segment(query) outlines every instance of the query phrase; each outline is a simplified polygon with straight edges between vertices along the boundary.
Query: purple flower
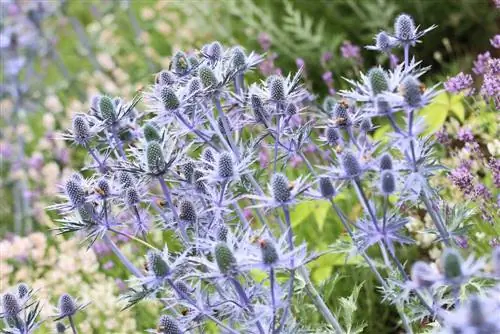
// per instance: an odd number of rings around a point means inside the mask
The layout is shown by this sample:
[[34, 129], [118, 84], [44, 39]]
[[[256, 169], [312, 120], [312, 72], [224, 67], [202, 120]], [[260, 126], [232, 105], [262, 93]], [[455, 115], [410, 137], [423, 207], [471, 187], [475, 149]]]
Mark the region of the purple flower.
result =
[[[488, 163], [488, 165], [490, 169], [493, 176], [494, 183], [497, 188], [500, 188], [500, 159], [498, 159], [491, 157]], [[500, 200], [500, 194], [499, 196], [499, 202]]]
[[343, 57], [347, 59], [352, 58], [357, 61], [360, 61], [361, 59], [360, 51], [360, 47], [351, 43], [350, 41], [344, 41], [343, 44], [340, 49]]
[[486, 52], [482, 54], [478, 54], [477, 59], [474, 63], [473, 72], [476, 74], [484, 74], [486, 70], [487, 64], [490, 58], [491, 58], [490, 53], [488, 50], [487, 52]]
[[443, 127], [435, 133], [436, 138], [439, 143], [446, 146], [447, 144], [448, 146], [451, 142], [449, 135], [444, 127]]
[[296, 64], [299, 69], [303, 67], [305, 68], [305, 63], [304, 59], [300, 58], [297, 58], [296, 60]]
[[445, 90], [451, 93], [457, 93], [461, 91], [469, 88], [472, 86], [473, 82], [472, 76], [469, 74], [465, 74], [461, 71], [459, 74], [454, 77], [449, 78], [444, 84]]
[[327, 63], [332, 60], [333, 56], [332, 52], [328, 51], [326, 52], [324, 52], [321, 57], [321, 62], [322, 66], [326, 66]]
[[272, 44], [271, 38], [270, 37], [267, 33], [263, 32], [261, 32], [258, 37], [258, 42], [261, 47], [264, 51], [268, 51]]
[[333, 84], [333, 76], [331, 71], [326, 71], [328, 72], [323, 73], [322, 78], [324, 82], [328, 85]]
[[500, 34], [495, 35], [491, 40], [490, 38], [490, 41], [491, 45], [495, 48], [500, 48]]
[[474, 136], [470, 128], [460, 128], [458, 132], [458, 138], [460, 141], [467, 142], [471, 142], [474, 140]]
[[459, 188], [465, 195], [474, 195], [474, 189], [473, 180], [474, 178], [469, 169], [463, 166], [461, 166], [451, 171], [449, 177], [453, 184]]

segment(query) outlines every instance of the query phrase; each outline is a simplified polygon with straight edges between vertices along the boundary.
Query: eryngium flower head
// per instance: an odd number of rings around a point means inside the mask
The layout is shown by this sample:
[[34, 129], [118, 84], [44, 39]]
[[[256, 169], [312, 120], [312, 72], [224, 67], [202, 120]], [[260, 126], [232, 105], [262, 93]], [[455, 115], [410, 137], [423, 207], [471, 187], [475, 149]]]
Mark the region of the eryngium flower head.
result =
[[102, 96], [99, 101], [99, 108], [100, 114], [104, 121], [109, 122], [107, 123], [112, 123], [116, 120], [116, 116], [115, 105], [113, 101], [110, 97], [106, 96]]
[[246, 64], [246, 56], [242, 48], [240, 47], [236, 47], [232, 49], [231, 63], [233, 67], [233, 68], [237, 70], [241, 70], [245, 68]]
[[178, 280], [174, 282], [174, 285], [176, 289], [186, 295], [190, 293], [191, 291], [191, 289], [187, 284], [180, 280]]
[[329, 199], [335, 195], [335, 189], [333, 186], [329, 177], [320, 177], [319, 182], [319, 187], [322, 197]]
[[271, 183], [272, 194], [275, 201], [279, 203], [285, 203], [290, 200], [291, 196], [290, 185], [288, 180], [286, 176], [280, 173], [275, 173], [272, 178]]
[[60, 322], [57, 322], [55, 327], [56, 331], [56, 333], [60, 334], [65, 333], [66, 328], [64, 324]]
[[459, 252], [451, 248], [447, 248], [444, 252], [441, 259], [442, 266], [444, 271], [444, 275], [446, 279], [453, 279], [458, 278], [462, 276], [462, 266], [463, 260]]
[[270, 95], [270, 99], [276, 102], [281, 102], [285, 100], [286, 96], [284, 79], [280, 76], [272, 76], [268, 81], [268, 88]]
[[252, 109], [254, 113], [256, 121], [259, 122], [264, 122], [265, 120], [265, 113], [264, 106], [262, 100], [258, 95], [252, 94], [250, 100]]
[[390, 170], [383, 170], [381, 174], [381, 185], [380, 185], [382, 193], [385, 195], [389, 195], [393, 193], [395, 191], [396, 185], [394, 173]]
[[162, 315], [159, 320], [158, 323], [158, 333], [165, 334], [182, 334], [183, 332], [180, 328], [177, 321], [172, 317], [168, 315]]
[[14, 295], [10, 293], [5, 293], [2, 297], [2, 301], [3, 315], [7, 318], [13, 318], [17, 316], [21, 310], [21, 308], [15, 295]]
[[64, 294], [60, 296], [58, 306], [59, 312], [59, 316], [61, 317], [65, 317], [74, 315], [76, 313], [77, 309], [75, 302], [72, 297], [68, 294]]
[[368, 76], [370, 83], [371, 88], [373, 95], [377, 95], [383, 92], [384, 91], [388, 90], [389, 85], [388, 84], [388, 79], [386, 74], [384, 70], [379, 67], [374, 67], [376, 68], [372, 68], [368, 73]]
[[140, 199], [139, 195], [136, 189], [132, 187], [131, 187], [126, 190], [126, 196], [125, 200], [127, 205], [132, 207], [140, 203]]
[[188, 183], [191, 183], [193, 179], [194, 169], [195, 171], [195, 165], [193, 161], [189, 160], [184, 164], [182, 166], [182, 172], [185, 178]]
[[133, 177], [130, 173], [125, 171], [121, 171], [118, 175], [118, 181], [122, 188], [125, 189], [129, 188], [134, 186], [135, 182]]
[[88, 122], [85, 116], [81, 115], [77, 115], [73, 118], [72, 123], [72, 128], [73, 138], [75, 142], [81, 145], [87, 145], [90, 139], [90, 130]]
[[151, 142], [147, 144], [146, 151], [146, 160], [149, 171], [155, 174], [160, 174], [164, 172], [166, 168], [166, 163], [164, 159], [163, 151], [161, 145], [157, 142]]
[[175, 73], [179, 75], [184, 75], [188, 72], [189, 68], [189, 65], [188, 60], [185, 53], [181, 51], [179, 51], [173, 56], [172, 61], [172, 67]]
[[161, 101], [163, 105], [166, 110], [175, 110], [179, 107], [180, 103], [180, 102], [175, 92], [172, 88], [165, 86], [161, 88], [160, 95]]
[[222, 273], [226, 274], [233, 270], [236, 265], [236, 259], [234, 255], [225, 242], [219, 242], [215, 247], [214, 253], [217, 265], [219, 269]]
[[340, 138], [340, 135], [338, 131], [335, 127], [327, 127], [326, 130], [326, 136], [325, 136], [328, 143], [329, 144], [333, 146], [335, 146], [337, 145]]
[[192, 68], [196, 68], [199, 65], [200, 61], [197, 56], [193, 55], [190, 55], [188, 58], [188, 62], [190, 67]]
[[202, 88], [202, 84], [201, 80], [197, 77], [194, 77], [189, 81], [188, 86], [188, 92], [190, 95], [193, 94], [198, 91]]
[[333, 121], [337, 127], [345, 127], [349, 125], [350, 123], [350, 118], [348, 112], [348, 108], [349, 108], [348, 104], [344, 101], [341, 101], [337, 103], [336, 104], [333, 111]]
[[198, 70], [198, 75], [202, 84], [203, 88], [207, 88], [216, 86], [218, 83], [218, 81], [214, 72], [210, 67], [206, 65], [202, 65]]
[[261, 249], [262, 259], [263, 263], [267, 265], [271, 265], [277, 262], [279, 258], [278, 253], [274, 244], [271, 240], [267, 239], [263, 239], [259, 241], [260, 249]]
[[376, 111], [379, 115], [385, 115], [390, 113], [391, 111], [391, 107], [388, 101], [382, 96], [378, 96], [376, 99], [375, 103]]
[[232, 154], [228, 152], [223, 152], [219, 155], [218, 159], [217, 168], [217, 176], [222, 179], [226, 179], [230, 178], [234, 176], [234, 164]]
[[210, 58], [214, 61], [217, 61], [221, 59], [223, 52], [223, 48], [221, 43], [217, 41], [215, 41], [209, 46], [209, 50], [208, 50]]
[[148, 123], [143, 126], [144, 139], [145, 138], [147, 142], [156, 141], [161, 141], [161, 137], [160, 132], [156, 124], [151, 122]]
[[81, 183], [72, 178], [71, 178], [66, 181], [65, 186], [65, 192], [68, 198], [69, 199], [73, 206], [78, 207], [82, 206], [85, 202], [86, 197], [85, 192]]
[[166, 85], [171, 85], [175, 83], [175, 77], [173, 73], [172, 72], [163, 70], [157, 74], [156, 81], [158, 84], [163, 86]]
[[215, 160], [214, 156], [214, 152], [211, 148], [207, 147], [209, 148], [205, 148], [205, 149], [202, 153], [202, 159], [208, 162], [214, 162]]
[[379, 50], [384, 52], [388, 52], [391, 50], [392, 46], [391, 39], [389, 35], [384, 31], [380, 31], [376, 36], [376, 46]]
[[28, 295], [30, 290], [27, 284], [23, 283], [19, 283], [17, 287], [17, 295], [19, 299], [23, 299], [24, 298]]
[[195, 223], [197, 219], [197, 215], [195, 206], [194, 205], [191, 201], [187, 200], [182, 200], [179, 205], [179, 218], [183, 221], [191, 223]]
[[351, 152], [347, 150], [341, 154], [341, 164], [343, 168], [346, 175], [350, 177], [354, 177], [359, 175], [361, 172], [361, 166], [357, 157]]
[[148, 252], [147, 257], [147, 265], [148, 271], [152, 272], [157, 278], [162, 278], [168, 275], [169, 271], [169, 267], [168, 265], [163, 258], [160, 252], [152, 250]]
[[226, 225], [223, 223], [221, 223], [217, 231], [216, 239], [219, 241], [227, 242], [228, 229]]
[[323, 104], [323, 108], [327, 113], [331, 114], [335, 105], [338, 102], [331, 96], [327, 96], [324, 101]]
[[110, 194], [110, 187], [109, 183], [106, 179], [102, 178], [100, 179], [99, 179], [97, 183], [97, 187], [96, 191], [102, 196], [109, 196]]
[[203, 179], [204, 175], [203, 172], [199, 171], [200, 170], [195, 170], [193, 174], [193, 180], [194, 182], [195, 190], [200, 193], [205, 193], [206, 191], [206, 187], [205, 183]]
[[427, 288], [432, 286], [436, 281], [436, 272], [432, 269], [430, 265], [422, 261], [418, 261], [413, 264], [411, 271], [411, 280], [415, 283], [417, 287], [422, 288]]
[[383, 170], [391, 170], [393, 167], [392, 158], [390, 154], [386, 153], [382, 155], [382, 156], [380, 159], [380, 169]]
[[401, 42], [405, 42], [410, 43], [415, 40], [415, 25], [412, 17], [406, 14], [401, 14], [396, 18], [394, 29], [396, 38]]
[[370, 118], [364, 118], [361, 123], [360, 128], [363, 132], [368, 132], [372, 130], [373, 126], [373, 125]]
[[411, 76], [408, 76], [403, 82], [401, 86], [401, 91], [405, 101], [410, 107], [415, 108], [420, 106], [422, 99], [421, 85], [418, 80]]

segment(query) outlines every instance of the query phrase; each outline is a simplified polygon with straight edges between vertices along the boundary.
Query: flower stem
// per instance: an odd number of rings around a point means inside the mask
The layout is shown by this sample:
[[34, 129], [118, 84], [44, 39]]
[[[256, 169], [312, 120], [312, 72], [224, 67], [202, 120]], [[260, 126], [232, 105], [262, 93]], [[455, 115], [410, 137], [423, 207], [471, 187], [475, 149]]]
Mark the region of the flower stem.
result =
[[151, 249], [159, 251], [157, 248], [145, 241], [141, 239], [127, 233], [113, 229], [114, 228], [108, 228], [108, 230], [117, 234], [119, 234], [137, 242], [142, 244], [147, 247]]
[[106, 244], [110, 247], [113, 252], [119, 259], [126, 268], [135, 276], [139, 278], [143, 277], [142, 273], [135, 267], [121, 251], [117, 246], [111, 239], [107, 234], [104, 234], [103, 238], [102, 238], [105, 243]]
[[77, 334], [78, 333], [76, 329], [76, 327], [73, 320], [72, 316], [68, 316], [68, 317], [70, 324], [73, 334]]
[[[239, 296], [244, 304], [252, 314], [255, 318], [255, 312], [253, 307], [244, 289], [236, 278], [230, 278], [230, 280]], [[260, 321], [256, 320], [256, 325], [259, 331], [259, 333], [264, 334], [265, 332]]]

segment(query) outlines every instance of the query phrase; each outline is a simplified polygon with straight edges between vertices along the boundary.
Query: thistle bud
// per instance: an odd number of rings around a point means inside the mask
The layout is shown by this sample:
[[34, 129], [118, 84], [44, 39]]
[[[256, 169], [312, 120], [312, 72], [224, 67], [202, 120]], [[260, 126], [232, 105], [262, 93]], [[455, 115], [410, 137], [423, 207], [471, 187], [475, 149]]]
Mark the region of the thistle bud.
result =
[[66, 181], [65, 186], [65, 192], [73, 206], [78, 207], [82, 206], [85, 202], [86, 197], [85, 192], [81, 183], [74, 180], [74, 179], [70, 179]]
[[152, 272], [157, 278], [162, 278], [169, 274], [169, 267], [168, 265], [162, 257], [160, 253], [161, 252], [151, 250], [147, 254], [147, 265], [148, 271]]
[[164, 107], [167, 110], [175, 110], [180, 106], [180, 102], [174, 90], [169, 87], [165, 86], [161, 89], [160, 93], [160, 97]]
[[448, 279], [454, 279], [462, 276], [462, 265], [463, 261], [461, 255], [454, 249], [449, 248], [444, 251], [441, 259], [445, 277]]
[[414, 41], [415, 37], [415, 25], [412, 17], [406, 14], [402, 14], [397, 17], [394, 28], [395, 32], [395, 35], [397, 39], [403, 42], [410, 42]]
[[340, 134], [339, 133], [335, 127], [328, 127], [326, 130], [326, 136], [325, 136], [328, 143], [329, 144], [333, 146], [335, 146], [337, 145], [340, 138]]
[[202, 86], [202, 84], [201, 80], [197, 77], [194, 77], [189, 81], [188, 86], [188, 93], [191, 95], [200, 90]]
[[23, 299], [24, 298], [28, 295], [30, 290], [27, 284], [23, 283], [19, 283], [17, 287], [17, 295], [19, 299]]
[[147, 142], [156, 141], [161, 141], [161, 136], [159, 132], [159, 130], [156, 124], [152, 122], [149, 122], [143, 126], [143, 130], [144, 138], [145, 138]]
[[215, 40], [209, 47], [209, 54], [211, 59], [215, 61], [217, 61], [221, 59], [223, 54], [223, 48], [220, 42], [216, 41]]
[[421, 87], [419, 82], [415, 78], [410, 76], [405, 79], [402, 84], [402, 92], [405, 102], [411, 107], [415, 108], [421, 105], [422, 98]]
[[380, 162], [380, 169], [383, 170], [392, 170], [393, 166], [391, 155], [387, 153], [386, 153], [381, 157]]
[[228, 229], [226, 225], [223, 223], [221, 223], [217, 231], [217, 233], [216, 237], [218, 241], [228, 242], [227, 241]]
[[196, 210], [194, 204], [190, 201], [186, 200], [182, 200], [179, 205], [179, 219], [180, 219], [189, 223], [193, 224], [195, 223], [197, 219], [197, 215]]
[[115, 106], [113, 101], [110, 97], [106, 96], [102, 96], [99, 101], [99, 108], [100, 114], [104, 121], [108, 123], [112, 123], [117, 120], [116, 119], [116, 115]]
[[131, 187], [126, 190], [126, 196], [125, 200], [127, 205], [132, 207], [140, 203], [140, 198], [138, 193], [136, 189], [132, 187]]
[[332, 183], [331, 182], [329, 177], [320, 177], [319, 182], [319, 187], [322, 197], [328, 199], [334, 196], [335, 194], [335, 190]]
[[2, 296], [2, 300], [3, 312], [6, 318], [13, 318], [17, 317], [17, 316], [21, 310], [21, 308], [15, 295], [14, 295], [10, 293], [7, 293]]
[[71, 316], [75, 314], [77, 310], [75, 303], [72, 297], [68, 294], [64, 294], [60, 296], [58, 306], [59, 312], [61, 316]]
[[279, 203], [284, 203], [290, 200], [291, 196], [291, 192], [288, 180], [286, 176], [280, 173], [277, 173], [273, 175], [271, 183], [271, 187], [274, 200]]
[[233, 68], [237, 70], [241, 70], [245, 68], [246, 64], [246, 56], [242, 48], [238, 47], [236, 47], [232, 50], [231, 63], [233, 67]]
[[124, 171], [120, 171], [118, 175], [118, 181], [120, 185], [121, 185], [123, 189], [128, 189], [126, 188], [134, 187], [135, 183], [133, 176], [128, 172]]
[[418, 261], [413, 264], [411, 271], [411, 280], [416, 283], [418, 287], [427, 288], [432, 286], [435, 282], [433, 279], [434, 273], [430, 265], [422, 261]]
[[383, 92], [388, 90], [388, 79], [386, 74], [384, 70], [379, 67], [376, 67], [371, 69], [368, 73], [368, 77], [370, 82], [371, 89], [373, 93], [373, 95], [377, 95]]
[[172, 69], [173, 67], [175, 73], [179, 75], [184, 75], [188, 72], [189, 68], [189, 65], [188, 60], [184, 52], [180, 51], [179, 51], [173, 56], [172, 61]]
[[386, 52], [390, 51], [390, 50], [392, 47], [392, 45], [390, 37], [385, 31], [380, 31], [376, 36], [376, 47], [380, 50]]
[[323, 104], [323, 108], [326, 112], [330, 114], [333, 113], [333, 110], [337, 102], [332, 96], [327, 96], [324, 101]]
[[286, 97], [285, 84], [284, 79], [280, 76], [274, 76], [268, 83], [268, 88], [270, 95], [271, 100], [278, 102], [280, 102], [284, 101]]
[[206, 65], [201, 65], [198, 71], [198, 75], [202, 84], [203, 88], [207, 88], [216, 86], [218, 82], [214, 72], [210, 67]]
[[193, 178], [194, 168], [195, 170], [195, 165], [193, 161], [192, 160], [188, 160], [185, 164], [182, 165], [182, 172], [184, 176], [188, 183], [191, 183]]
[[388, 101], [382, 96], [378, 96], [376, 99], [375, 105], [376, 107], [376, 112], [380, 115], [385, 115], [390, 113], [391, 111], [391, 107]]
[[393, 193], [395, 191], [396, 185], [394, 173], [390, 170], [383, 170], [381, 174], [381, 190], [384, 195], [389, 195]]
[[215, 259], [220, 271], [225, 274], [233, 270], [236, 265], [236, 259], [226, 243], [224, 242], [219, 242], [215, 247]]
[[175, 77], [173, 73], [169, 71], [165, 71], [165, 70], [158, 73], [156, 79], [156, 83], [157, 83], [162, 86], [169, 86], [175, 83]]
[[358, 176], [361, 172], [361, 167], [357, 157], [351, 152], [349, 151], [344, 151], [344, 152], [341, 156], [341, 163], [343, 168], [346, 175], [351, 177]]
[[349, 125], [350, 123], [350, 118], [348, 112], [348, 104], [342, 101], [336, 104], [333, 111], [333, 120], [335, 124], [339, 127], [345, 127]]
[[97, 192], [102, 196], [109, 196], [111, 192], [109, 183], [106, 179], [102, 178], [97, 182]]
[[61, 334], [65, 333], [66, 329], [65, 325], [63, 323], [59, 322], [57, 322], [55, 328], [57, 334]]
[[161, 145], [157, 142], [151, 142], [147, 144], [146, 151], [146, 158], [147, 164], [149, 171], [155, 174], [160, 174], [164, 172], [166, 168], [166, 163], [164, 159], [163, 152]]
[[271, 240], [267, 239], [264, 239], [259, 241], [262, 257], [262, 262], [263, 260], [264, 264], [270, 265], [274, 264], [278, 261], [279, 257], [276, 249], [274, 244]]
[[72, 123], [72, 131], [75, 142], [81, 145], [85, 145], [89, 143], [90, 137], [90, 129], [86, 117], [82, 115], [77, 115], [73, 118]]
[[225, 179], [233, 177], [235, 172], [234, 169], [234, 164], [232, 154], [228, 152], [222, 152], [219, 156], [217, 166], [217, 174], [219, 178]]
[[167, 315], [162, 315], [159, 320], [158, 325], [158, 332], [162, 334], [182, 334], [183, 332], [180, 328], [177, 321], [172, 317]]

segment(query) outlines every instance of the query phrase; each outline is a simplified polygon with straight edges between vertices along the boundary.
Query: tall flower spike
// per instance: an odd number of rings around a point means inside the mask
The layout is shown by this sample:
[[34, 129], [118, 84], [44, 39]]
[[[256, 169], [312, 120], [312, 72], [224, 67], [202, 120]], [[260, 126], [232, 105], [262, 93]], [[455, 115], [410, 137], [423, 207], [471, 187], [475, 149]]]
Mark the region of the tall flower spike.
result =
[[72, 316], [76, 313], [77, 309], [77, 308], [73, 299], [69, 294], [64, 294], [60, 296], [58, 306], [59, 312], [59, 316], [63, 317]]
[[161, 88], [160, 94], [161, 102], [162, 102], [165, 109], [171, 111], [171, 110], [175, 110], [180, 106], [180, 102], [175, 92], [172, 88], [165, 86]]
[[213, 70], [208, 66], [207, 65], [203, 65], [199, 67], [198, 74], [203, 87], [208, 88], [213, 87], [217, 85], [218, 81]]
[[172, 317], [168, 315], [162, 315], [159, 320], [158, 323], [158, 333], [165, 334], [182, 334], [183, 332], [180, 328], [177, 321]]
[[357, 157], [351, 152], [349, 151], [344, 151], [342, 155], [341, 156], [341, 163], [343, 168], [346, 175], [351, 177], [358, 176], [361, 172], [361, 167]]
[[421, 87], [420, 83], [414, 77], [408, 76], [403, 82], [401, 88], [403, 96], [405, 101], [410, 107], [414, 108], [419, 107], [422, 100], [422, 96]]
[[85, 192], [81, 183], [77, 181], [76, 181], [72, 178], [71, 178], [65, 182], [65, 192], [73, 206], [78, 207], [82, 206], [85, 202], [86, 198]]
[[368, 76], [373, 94], [373, 95], [377, 95], [383, 92], [388, 90], [389, 85], [388, 84], [388, 79], [386, 74], [384, 70], [379, 67], [374, 67], [376, 68], [372, 68], [368, 73]]
[[278, 253], [274, 244], [271, 240], [267, 239], [264, 239], [259, 241], [260, 249], [261, 249], [262, 261], [267, 265], [271, 265], [277, 262], [279, 259]]
[[443, 253], [441, 260], [444, 271], [445, 278], [453, 280], [462, 276], [462, 266], [463, 260], [459, 252], [451, 248], [447, 248]]
[[147, 144], [146, 151], [146, 160], [149, 171], [155, 174], [159, 174], [164, 172], [166, 168], [166, 163], [164, 159], [163, 151], [161, 145], [157, 142], [151, 142]]
[[271, 182], [271, 187], [274, 200], [279, 203], [284, 203], [290, 200], [291, 196], [291, 193], [288, 180], [286, 176], [280, 173], [277, 173], [273, 175]]
[[234, 255], [225, 242], [219, 242], [215, 247], [214, 254], [215, 252], [215, 259], [220, 271], [225, 274], [226, 274], [233, 270], [236, 264], [236, 259]]
[[21, 310], [21, 308], [15, 295], [11, 294], [12, 293], [7, 293], [2, 296], [2, 304], [3, 312], [6, 318], [12, 318], [17, 317], [17, 316]]
[[328, 199], [332, 198], [335, 194], [335, 189], [333, 186], [329, 177], [321, 177], [319, 180], [319, 187], [322, 197]]
[[102, 96], [99, 101], [99, 108], [100, 114], [104, 121], [109, 122], [107, 123], [112, 123], [116, 120], [116, 116], [115, 105], [113, 101], [110, 97], [106, 96]]
[[402, 42], [410, 43], [415, 40], [415, 25], [412, 17], [406, 14], [402, 14], [397, 17], [394, 28], [395, 32], [395, 35], [398, 40]]
[[226, 179], [230, 178], [234, 176], [234, 163], [233, 158], [231, 153], [227, 152], [224, 152], [219, 155], [218, 159], [217, 168], [217, 173], [218, 177], [222, 179]]
[[148, 123], [143, 126], [143, 130], [144, 136], [147, 142], [156, 141], [161, 141], [161, 137], [160, 132], [156, 124], [151, 122]]
[[157, 278], [162, 278], [169, 274], [169, 267], [168, 265], [162, 257], [160, 252], [152, 250], [148, 252], [147, 257], [147, 265], [148, 271], [152, 272]]
[[87, 145], [90, 139], [90, 130], [88, 122], [85, 116], [81, 115], [77, 115], [73, 118], [72, 123], [72, 128], [73, 138], [75, 142], [81, 145]]

